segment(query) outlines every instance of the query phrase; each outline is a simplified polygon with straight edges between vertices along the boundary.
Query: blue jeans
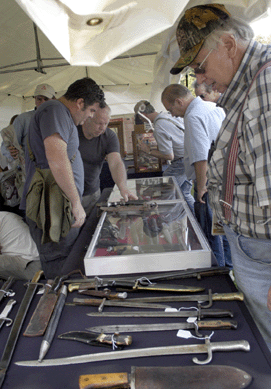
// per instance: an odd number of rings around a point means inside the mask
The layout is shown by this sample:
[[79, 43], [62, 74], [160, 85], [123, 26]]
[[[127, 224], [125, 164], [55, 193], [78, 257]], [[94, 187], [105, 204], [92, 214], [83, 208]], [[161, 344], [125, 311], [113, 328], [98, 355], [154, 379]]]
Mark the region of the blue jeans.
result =
[[186, 174], [185, 176], [183, 158], [180, 158], [180, 159], [173, 161], [169, 167], [164, 171], [163, 176], [174, 176], [179, 186], [188, 205], [192, 213], [194, 214], [194, 204], [195, 200], [191, 194], [192, 184], [192, 182], [188, 180]]
[[246, 304], [251, 314], [268, 346], [271, 352], [271, 311], [268, 310], [267, 305], [267, 296], [269, 288], [271, 285], [271, 240], [248, 238], [236, 233], [225, 224], [224, 229], [230, 245], [235, 279], [239, 289], [244, 293]]
[[[225, 235], [212, 235], [212, 210], [209, 204], [208, 193], [206, 192], [203, 197], [205, 204], [195, 201], [194, 208], [195, 206], [195, 214], [198, 221], [205, 235], [216, 258], [217, 262], [219, 266], [226, 266], [232, 268], [231, 252], [229, 244], [227, 239]], [[196, 184], [194, 188], [194, 192], [195, 200], [197, 197], [197, 189]]]

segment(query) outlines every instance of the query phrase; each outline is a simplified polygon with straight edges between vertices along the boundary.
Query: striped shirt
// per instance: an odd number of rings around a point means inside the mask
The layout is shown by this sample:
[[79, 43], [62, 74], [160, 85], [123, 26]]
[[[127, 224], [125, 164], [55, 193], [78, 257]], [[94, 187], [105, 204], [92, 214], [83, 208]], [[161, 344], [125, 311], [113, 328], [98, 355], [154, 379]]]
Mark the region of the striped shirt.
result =
[[[260, 73], [254, 82], [244, 106], [238, 125], [238, 143], [239, 143], [235, 176], [231, 221], [231, 229], [247, 237], [267, 239], [271, 239], [271, 114], [271, 66]], [[216, 149], [210, 162], [208, 177], [209, 182], [208, 191], [213, 209], [219, 219], [223, 220], [222, 212], [219, 201], [221, 195], [224, 159], [229, 141], [248, 88], [252, 81], [253, 77], [264, 63], [271, 60], [271, 46], [263, 45], [252, 40], [247, 49], [239, 68], [226, 91], [220, 100], [218, 104], [226, 110], [226, 116], [216, 140]]]

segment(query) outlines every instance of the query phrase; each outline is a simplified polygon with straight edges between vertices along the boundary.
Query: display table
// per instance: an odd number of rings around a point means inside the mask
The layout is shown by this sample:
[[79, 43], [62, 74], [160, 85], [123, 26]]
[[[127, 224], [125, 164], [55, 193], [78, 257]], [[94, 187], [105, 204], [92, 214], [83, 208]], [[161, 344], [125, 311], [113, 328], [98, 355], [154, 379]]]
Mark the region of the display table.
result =
[[[79, 388], [79, 375], [120, 372], [131, 372], [131, 366], [193, 366], [192, 355], [146, 357], [106, 362], [100, 362], [50, 367], [24, 367], [15, 365], [15, 361], [38, 359], [40, 344], [43, 337], [30, 338], [22, 335], [41, 296], [36, 294], [32, 302], [21, 331], [17, 345], [3, 385], [3, 389], [58, 389], [62, 388], [69, 389]], [[234, 315], [233, 319], [238, 322], [238, 328], [234, 330], [216, 330], [210, 342], [245, 340], [249, 342], [251, 350], [247, 352], [240, 351], [230, 352], [214, 352], [211, 365], [231, 365], [246, 371], [254, 377], [249, 389], [266, 389], [271, 387], [271, 356], [256, 326], [247, 310], [244, 302], [233, 301], [229, 302], [214, 302], [213, 308], [229, 309], [233, 311]], [[96, 307], [66, 305], [62, 313], [54, 340], [45, 358], [47, 359], [95, 353], [108, 352], [108, 348], [95, 347], [74, 341], [57, 339], [57, 335], [70, 331], [79, 330], [84, 331], [89, 327], [97, 325], [133, 323], [149, 323], [151, 328], [152, 323], [163, 322], [185, 322], [185, 318], [176, 319], [138, 318], [111, 318], [89, 317], [86, 313], [97, 311]], [[173, 345], [202, 343], [205, 341], [193, 338], [185, 339], [176, 336], [177, 331], [166, 331], [162, 332], [151, 332], [131, 333], [133, 340], [130, 349]], [[204, 277], [200, 280], [193, 278], [170, 281], [170, 283], [205, 287], [205, 294], [211, 288], [213, 292], [221, 293], [235, 291], [235, 287], [231, 279], [227, 274], [218, 276]], [[14, 318], [25, 292], [25, 287], [22, 281], [17, 281], [13, 288], [16, 294], [13, 298], [17, 301], [11, 312], [9, 317]], [[2, 353], [11, 327], [2, 326], [0, 337], [0, 353]], [[130, 292], [127, 297], [142, 297], [157, 295], [153, 292], [141, 293]], [[173, 307], [187, 306], [196, 306], [196, 303], [172, 303]], [[79, 297], [77, 292], [68, 293], [67, 302], [72, 302], [73, 298]], [[105, 307], [103, 312], [124, 310], [124, 308]], [[198, 354], [198, 359], [205, 360], [206, 354]], [[2, 310], [8, 298], [1, 301], [1, 310]], [[204, 335], [209, 335], [212, 331], [202, 331]]]

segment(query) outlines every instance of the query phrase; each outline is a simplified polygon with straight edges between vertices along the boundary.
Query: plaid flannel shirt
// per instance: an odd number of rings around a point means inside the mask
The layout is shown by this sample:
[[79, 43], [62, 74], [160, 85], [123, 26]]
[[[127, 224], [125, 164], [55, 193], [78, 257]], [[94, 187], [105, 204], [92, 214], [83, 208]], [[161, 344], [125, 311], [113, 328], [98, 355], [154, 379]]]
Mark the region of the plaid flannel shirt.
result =
[[[271, 114], [271, 66], [260, 73], [254, 82], [244, 106], [238, 125], [238, 139], [239, 145], [235, 175], [231, 222], [231, 227], [237, 232], [247, 237], [267, 239], [271, 239]], [[248, 88], [259, 68], [266, 62], [271, 60], [271, 46], [263, 45], [252, 40], [247, 49], [239, 68], [225, 93], [219, 101], [219, 105], [225, 109], [226, 115], [216, 141], [216, 149], [210, 162], [208, 174], [208, 190], [212, 207], [218, 218], [223, 221], [220, 199], [221, 195], [224, 159], [229, 141]]]

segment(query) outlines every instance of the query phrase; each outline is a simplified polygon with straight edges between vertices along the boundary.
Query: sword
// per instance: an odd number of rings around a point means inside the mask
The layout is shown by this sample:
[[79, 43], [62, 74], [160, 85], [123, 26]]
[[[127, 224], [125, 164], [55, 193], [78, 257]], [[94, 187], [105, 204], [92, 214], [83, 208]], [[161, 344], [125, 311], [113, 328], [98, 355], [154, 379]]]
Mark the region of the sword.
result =
[[28, 285], [27, 289], [24, 296], [19, 308], [15, 319], [12, 327], [10, 331], [0, 363], [0, 387], [2, 387], [8, 367], [10, 363], [13, 353], [15, 349], [16, 343], [27, 312], [31, 302], [36, 290], [38, 284], [37, 283], [44, 271], [38, 271], [34, 276], [32, 280]]
[[196, 321], [192, 323], [166, 323], [144, 324], [111, 325], [99, 326], [95, 326], [86, 329], [91, 332], [102, 333], [120, 333], [127, 332], [125, 333], [136, 332], [147, 332], [162, 331], [173, 330], [190, 329], [195, 330], [197, 336], [201, 337], [204, 336], [199, 333], [199, 329], [207, 330], [226, 329], [237, 329], [237, 321], [228, 320], [224, 321], [220, 320], [200, 321]]
[[71, 357], [51, 359], [46, 359], [41, 362], [36, 360], [30, 361], [20, 361], [15, 363], [20, 366], [37, 367], [60, 366], [72, 364], [96, 362], [114, 360], [127, 359], [131, 358], [172, 355], [193, 354], [199, 354], [203, 353], [208, 355], [206, 360], [198, 360], [197, 356], [192, 359], [195, 364], [208, 364], [212, 359], [212, 353], [218, 351], [244, 351], [248, 352], [250, 349], [249, 343], [245, 340], [221, 342], [217, 342], [211, 343], [209, 338], [207, 337], [204, 344], [188, 345], [181, 345], [158, 347], [145, 348], [129, 350], [115, 351], [75, 356]]
[[147, 312], [141, 311], [125, 312], [127, 311], [115, 312], [95, 312], [87, 313], [88, 316], [107, 317], [153, 317], [151, 318], [158, 317], [197, 317], [199, 321], [201, 318], [208, 317], [233, 317], [232, 311], [228, 310], [224, 310], [214, 309], [210, 310], [206, 309], [202, 309], [200, 307], [194, 311], [189, 310], [175, 311], [160, 312], [160, 311]]
[[202, 308], [211, 308], [213, 301], [231, 301], [235, 300], [242, 301], [244, 300], [244, 296], [242, 292], [226, 293], [216, 293], [212, 294], [212, 290], [209, 288], [209, 293], [205, 295], [182, 295], [172, 296], [152, 297], [138, 298], [128, 299], [125, 301], [148, 303], [159, 302], [163, 303], [164, 302], [187, 302], [191, 301], [204, 302], [208, 301], [207, 305], [202, 306]]

